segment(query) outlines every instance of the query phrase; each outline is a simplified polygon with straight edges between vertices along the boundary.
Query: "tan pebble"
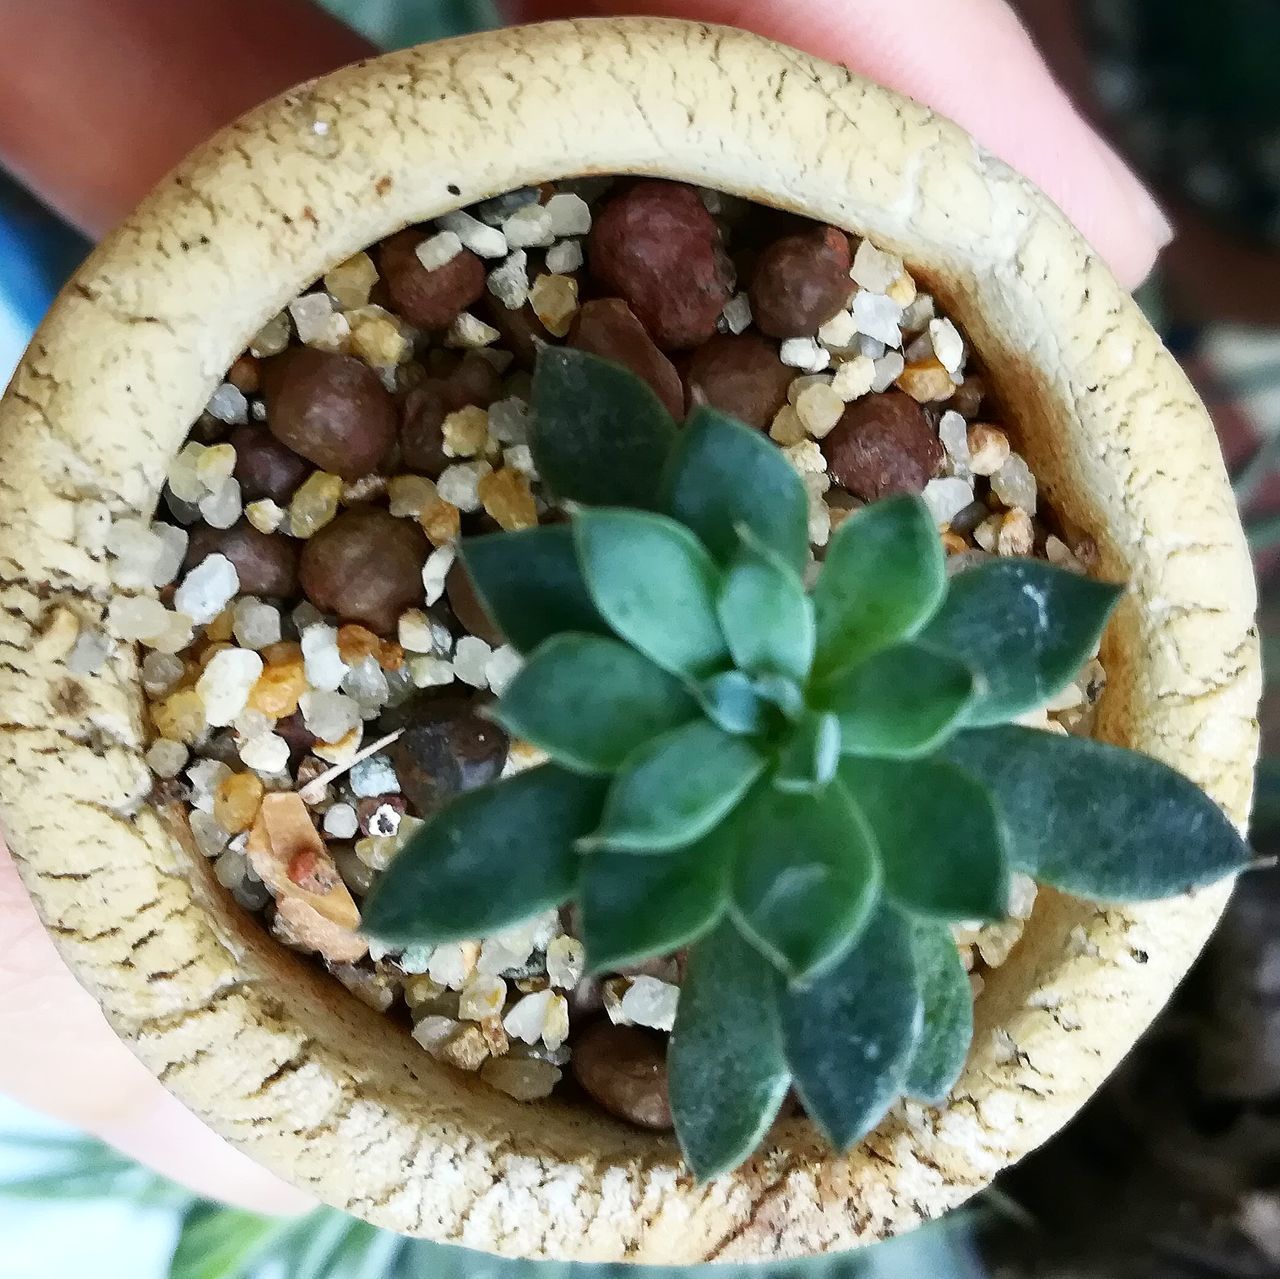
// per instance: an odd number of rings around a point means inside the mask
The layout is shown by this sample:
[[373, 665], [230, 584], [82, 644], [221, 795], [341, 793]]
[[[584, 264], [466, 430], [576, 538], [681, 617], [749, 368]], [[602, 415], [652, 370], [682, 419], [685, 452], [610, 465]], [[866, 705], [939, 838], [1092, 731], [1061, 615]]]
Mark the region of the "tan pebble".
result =
[[322, 915], [307, 902], [297, 897], [286, 897], [279, 900], [272, 930], [285, 943], [302, 949], [315, 951], [334, 963], [353, 963], [367, 955], [368, 944], [356, 934]]
[[477, 492], [484, 509], [505, 531], [514, 531], [532, 527], [539, 522], [534, 498], [527, 475], [509, 468], [505, 468], [482, 476], [477, 483]]
[[1001, 521], [996, 544], [997, 553], [1001, 556], [1025, 556], [1031, 553], [1034, 543], [1034, 530], [1030, 516], [1024, 511], [1015, 509], [1006, 513]]
[[210, 622], [206, 625], [204, 633], [205, 639], [217, 643], [228, 642], [232, 637], [234, 625], [234, 610], [228, 606]]
[[535, 1058], [504, 1057], [485, 1062], [481, 1070], [481, 1077], [485, 1082], [519, 1101], [537, 1101], [549, 1096], [562, 1076], [562, 1072], [551, 1063]]
[[438, 496], [422, 510], [419, 516], [419, 522], [431, 543], [438, 548], [456, 542], [460, 534], [460, 509]]
[[918, 291], [916, 283], [910, 273], [904, 270], [887, 290], [887, 296], [904, 308], [908, 306], [915, 301]]
[[380, 657], [382, 642], [374, 632], [359, 624], [349, 623], [338, 628], [336, 642], [342, 661], [349, 665], [355, 665], [367, 657]]
[[475, 405], [469, 405], [447, 415], [442, 422], [443, 451], [447, 457], [472, 457], [483, 450], [487, 438], [489, 418], [487, 410]]
[[263, 798], [264, 788], [262, 781], [253, 772], [231, 774], [220, 783], [215, 790], [213, 815], [220, 825], [230, 833], [237, 834], [247, 830], [253, 825]]
[[578, 281], [570, 276], [543, 273], [536, 278], [530, 291], [530, 302], [536, 315], [548, 332], [557, 337], [567, 336], [578, 307]]
[[988, 517], [976, 526], [973, 532], [973, 539], [977, 546], [991, 553], [996, 553], [1000, 529], [1002, 524], [1002, 517], [998, 515], [993, 515]]
[[490, 1055], [489, 1045], [482, 1028], [472, 1022], [461, 1027], [451, 1035], [439, 1052], [439, 1058], [460, 1069], [472, 1072], [477, 1071]]
[[181, 688], [151, 707], [151, 718], [159, 736], [191, 746], [198, 742], [208, 727], [202, 699], [194, 688]]
[[314, 752], [318, 757], [331, 763], [343, 763], [350, 759], [359, 748], [363, 734], [362, 726], [357, 726], [351, 730], [338, 741], [333, 743], [316, 742], [313, 748]]
[[772, 439], [784, 446], [800, 443], [806, 438], [805, 428], [795, 408], [789, 404], [783, 406], [776, 414], [770, 426], [769, 433]]
[[941, 535], [941, 539], [944, 551], [948, 555], [960, 553], [970, 548], [963, 537], [949, 529], [944, 529]]
[[989, 476], [998, 471], [1008, 458], [1011, 450], [1007, 435], [997, 427], [983, 423], [976, 423], [968, 428], [967, 439], [970, 456], [969, 465], [975, 475]]
[[954, 394], [955, 386], [948, 372], [938, 359], [932, 358], [907, 365], [895, 384], [919, 403], [930, 403], [944, 401]]
[[510, 1038], [503, 1024], [501, 1016], [491, 1016], [480, 1020], [478, 1024], [485, 1038], [490, 1054], [494, 1057], [501, 1057], [510, 1050]]
[[267, 665], [251, 691], [248, 700], [248, 707], [276, 719], [286, 718], [298, 710], [300, 696], [309, 688], [305, 673], [303, 659], [299, 655], [295, 660]]
[[365, 306], [379, 275], [371, 257], [366, 252], [360, 252], [334, 266], [324, 277], [324, 286], [344, 311]]

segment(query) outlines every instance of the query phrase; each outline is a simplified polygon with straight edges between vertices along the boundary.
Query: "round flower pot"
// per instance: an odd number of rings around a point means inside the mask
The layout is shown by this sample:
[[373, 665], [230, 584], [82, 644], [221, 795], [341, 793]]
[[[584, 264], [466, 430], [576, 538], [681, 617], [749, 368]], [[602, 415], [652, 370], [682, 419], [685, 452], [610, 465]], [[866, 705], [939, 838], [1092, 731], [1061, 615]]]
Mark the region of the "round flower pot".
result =
[[760, 1153], [734, 1173], [701, 1186], [687, 1173], [673, 1138], [634, 1131], [567, 1100], [525, 1106], [433, 1061], [399, 1029], [246, 921], [151, 806], [138, 664], [125, 644], [92, 676], [67, 663], [77, 628], [101, 617], [112, 587], [92, 532], [108, 514], [151, 513], [171, 458], [232, 360], [262, 324], [333, 264], [398, 228], [522, 184], [588, 173], [650, 174], [700, 183], [865, 234], [905, 259], [971, 337], [1053, 507], [1097, 539], [1104, 575], [1131, 584], [1103, 649], [1109, 680], [1097, 723], [1104, 738], [1159, 756], [1199, 782], [1241, 823], [1248, 812], [1259, 678], [1250, 564], [1209, 420], [1187, 382], [1129, 298], [1054, 206], [952, 124], [843, 70], [739, 32], [674, 22], [615, 21], [514, 29], [386, 56], [304, 86], [249, 115], [190, 157], [84, 265], [53, 308], [0, 407], [0, 814], [26, 883], [68, 961], [122, 1037], [176, 1095], [242, 1150], [321, 1199], [390, 1229], [516, 1256], [675, 1263], [788, 1256], [854, 1246], [903, 1231], [956, 1205], [1058, 1129], [1099, 1085], [1167, 999], [1219, 917], [1228, 886], [1142, 908], [1108, 909], [1042, 892], [1024, 940], [982, 991], [970, 1063], [950, 1102], [936, 1109], [905, 1103], [852, 1154], [832, 1154], [802, 1116], [781, 1121]]

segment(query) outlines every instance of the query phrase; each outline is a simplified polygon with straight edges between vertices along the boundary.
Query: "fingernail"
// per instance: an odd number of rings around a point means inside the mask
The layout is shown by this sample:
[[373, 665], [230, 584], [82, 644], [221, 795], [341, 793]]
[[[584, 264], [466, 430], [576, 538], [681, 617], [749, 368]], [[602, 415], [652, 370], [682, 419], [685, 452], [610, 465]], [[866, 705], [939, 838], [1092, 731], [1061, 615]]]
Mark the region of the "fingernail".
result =
[[1168, 245], [1175, 236], [1175, 228], [1157, 200], [1131, 168], [1109, 144], [1100, 143], [1106, 164], [1117, 184], [1128, 192], [1131, 206], [1158, 251]]

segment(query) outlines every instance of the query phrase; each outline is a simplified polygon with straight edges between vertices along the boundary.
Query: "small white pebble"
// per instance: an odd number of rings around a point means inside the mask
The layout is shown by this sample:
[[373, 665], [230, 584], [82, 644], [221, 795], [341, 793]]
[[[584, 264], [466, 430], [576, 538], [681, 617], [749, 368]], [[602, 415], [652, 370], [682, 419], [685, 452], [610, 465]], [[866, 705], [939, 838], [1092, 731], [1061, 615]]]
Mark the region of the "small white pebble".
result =
[[161, 697], [173, 689], [185, 673], [185, 665], [177, 655], [154, 652], [148, 652], [143, 660], [141, 668], [141, 677], [144, 690], [151, 698]]
[[901, 345], [900, 325], [903, 308], [891, 299], [880, 294], [863, 290], [856, 295], [851, 309], [858, 332], [895, 348]]
[[244, 514], [251, 525], [260, 532], [269, 534], [278, 530], [285, 517], [285, 511], [273, 499], [261, 499], [250, 503], [245, 507]]
[[382, 754], [375, 754], [355, 764], [349, 774], [349, 781], [353, 795], [362, 798], [367, 798], [400, 793], [400, 784], [394, 768], [389, 758]]
[[949, 319], [935, 319], [929, 322], [928, 331], [934, 353], [940, 363], [951, 373], [957, 373], [964, 364], [965, 350], [963, 339], [954, 325]]
[[486, 664], [484, 672], [488, 686], [495, 694], [500, 695], [521, 670], [524, 660], [517, 650], [510, 645], [503, 645], [493, 651]]
[[949, 410], [943, 413], [938, 428], [939, 438], [955, 473], [964, 478], [969, 474], [970, 454], [968, 440], [968, 424], [962, 416], [953, 410]]
[[571, 274], [583, 265], [584, 259], [580, 241], [570, 239], [561, 241], [546, 251], [545, 258], [546, 269], [550, 272], [563, 275]]
[[220, 553], [212, 553], [190, 571], [175, 592], [173, 603], [176, 611], [184, 614], [198, 625], [206, 624], [214, 619], [239, 590], [239, 580], [237, 571], [229, 559]]
[[267, 732], [247, 739], [240, 747], [240, 758], [245, 765], [264, 775], [273, 776], [284, 772], [288, 765], [290, 756], [289, 746], [285, 739], [274, 733]]
[[474, 942], [455, 942], [438, 945], [433, 952], [428, 968], [428, 974], [433, 981], [451, 990], [460, 990], [475, 970], [477, 949]]
[[113, 631], [121, 638], [127, 640], [141, 640], [164, 628], [167, 611], [160, 601], [151, 596], [129, 596], [117, 595], [111, 599], [107, 612], [107, 620]]
[[445, 343], [447, 347], [458, 349], [478, 349], [495, 343], [500, 336], [499, 331], [468, 312], [463, 311], [457, 317], [446, 334]]
[[456, 546], [452, 544], [433, 550], [427, 557], [422, 570], [422, 576], [425, 592], [425, 602], [429, 605], [435, 604], [443, 594], [447, 576], [456, 558]]
[[186, 764], [189, 756], [188, 747], [182, 743], [159, 737], [148, 749], [145, 756], [146, 763], [157, 776], [163, 779], [171, 779], [178, 775]]
[[975, 500], [971, 481], [954, 477], [943, 477], [930, 480], [920, 495], [939, 527], [949, 523], [951, 519]]
[[240, 483], [233, 478], [227, 478], [216, 491], [205, 496], [198, 502], [198, 508], [206, 523], [217, 529], [227, 529], [236, 523], [242, 512], [242, 501]]
[[935, 302], [931, 295], [921, 293], [904, 310], [901, 325], [904, 333], [914, 333], [924, 330], [935, 315]]
[[411, 609], [404, 612], [399, 618], [397, 636], [402, 647], [411, 653], [424, 653], [439, 656], [446, 655], [452, 651], [452, 637], [446, 625], [419, 609]]
[[784, 447], [783, 451], [787, 459], [800, 474], [811, 473], [818, 474], [826, 471], [826, 459], [818, 445], [812, 440], [805, 440]]
[[585, 235], [590, 231], [592, 223], [592, 215], [590, 207], [581, 196], [571, 192], [561, 192], [552, 196], [543, 207], [550, 220], [551, 229], [556, 237], [576, 236]]
[[452, 230], [445, 230], [423, 240], [415, 247], [415, 255], [423, 267], [429, 271], [437, 270], [450, 262], [462, 252], [463, 246], [460, 237]]
[[527, 443], [529, 423], [529, 409], [525, 400], [512, 396], [494, 402], [489, 409], [489, 430], [493, 438], [503, 445], [523, 445]]
[[869, 393], [876, 378], [875, 362], [865, 355], [859, 355], [837, 366], [830, 388], [846, 403], [856, 400]]
[[439, 217], [436, 222], [443, 230], [455, 235], [463, 247], [483, 258], [500, 258], [508, 253], [507, 239], [500, 229], [488, 225], [464, 211], [456, 211]]
[[229, 833], [207, 811], [195, 811], [190, 814], [189, 825], [198, 849], [203, 855], [211, 859], [219, 856], [226, 847], [230, 837]]
[[305, 726], [322, 742], [337, 743], [361, 723], [360, 707], [355, 700], [342, 693], [330, 691], [309, 690], [298, 699]]
[[487, 684], [486, 667], [493, 653], [491, 646], [479, 637], [467, 635], [460, 638], [457, 643], [452, 664], [454, 675], [463, 682], [477, 688], [485, 688]]
[[854, 256], [849, 276], [862, 288], [876, 294], [886, 294], [905, 269], [901, 257], [882, 251], [865, 238], [860, 244]]
[[153, 567], [151, 584], [158, 587], [167, 585], [175, 580], [179, 573], [188, 547], [189, 536], [186, 530], [177, 526], [156, 521], [151, 527], [151, 531], [160, 543], [160, 548]]
[[313, 689], [332, 692], [339, 688], [349, 669], [348, 665], [342, 660], [338, 646], [336, 629], [323, 623], [316, 623], [301, 630], [301, 645], [304, 661], [304, 672], [309, 683]]
[[1018, 453], [1011, 453], [1000, 468], [990, 478], [991, 488], [999, 500], [1008, 507], [1025, 511], [1029, 515], [1035, 515], [1037, 505], [1037, 483], [1025, 460]]
[[288, 309], [300, 342], [306, 345], [313, 345], [318, 341], [325, 341], [329, 336], [334, 313], [333, 302], [325, 292], [304, 295], [290, 303]]
[[751, 325], [753, 318], [749, 297], [746, 292], [739, 292], [731, 296], [722, 309], [722, 314], [728, 331], [733, 334], [741, 334]]
[[843, 309], [820, 327], [817, 334], [818, 341], [827, 348], [841, 351], [848, 350], [855, 342], [857, 335], [857, 325], [851, 312]]
[[386, 704], [389, 694], [387, 679], [378, 659], [368, 655], [350, 667], [340, 686], [341, 690], [355, 700], [360, 706], [362, 711], [378, 711]]
[[527, 255], [523, 249], [509, 255], [503, 263], [489, 272], [486, 281], [489, 292], [509, 310], [519, 310], [528, 300], [530, 289]]
[[563, 934], [551, 941], [546, 950], [546, 965], [548, 978], [553, 985], [565, 989], [573, 989], [581, 979], [585, 971], [585, 949], [581, 941], [567, 934]]
[[445, 658], [427, 655], [410, 656], [407, 664], [414, 686], [418, 688], [439, 687], [445, 686], [453, 682], [455, 676], [451, 661]]
[[830, 362], [830, 354], [812, 338], [806, 337], [784, 339], [780, 345], [779, 357], [783, 364], [814, 373], [826, 368]]
[[244, 707], [251, 691], [263, 671], [263, 661], [257, 653], [237, 648], [220, 650], [209, 661], [196, 684], [196, 690], [203, 703], [206, 720], [212, 726], [229, 725]]
[[523, 443], [506, 448], [503, 452], [503, 462], [505, 467], [525, 475], [532, 480], [540, 479], [529, 446]]
[[483, 461], [452, 464], [442, 472], [437, 482], [438, 497], [467, 513], [478, 511], [481, 505], [477, 489], [480, 478], [492, 472], [492, 465]]
[[358, 831], [358, 820], [356, 810], [352, 805], [344, 802], [334, 803], [325, 813], [322, 824], [325, 833], [339, 839], [352, 839]]
[[515, 210], [502, 224], [502, 229], [511, 248], [548, 247], [555, 238], [551, 214], [547, 208], [531, 202]]
[[215, 390], [206, 407], [206, 413], [217, 420], [230, 425], [242, 425], [248, 422], [248, 403], [244, 394], [233, 383], [227, 382], [222, 384]]
[[246, 596], [238, 600], [233, 611], [233, 633], [238, 644], [245, 648], [257, 651], [279, 642], [282, 636], [281, 616], [277, 608], [251, 596]]
[[897, 352], [891, 352], [874, 361], [874, 375], [871, 390], [877, 394], [888, 390], [901, 375], [905, 367], [905, 362], [902, 355]]
[[654, 977], [642, 975], [633, 980], [620, 1000], [620, 1010], [624, 1017], [632, 1023], [668, 1031], [673, 1028], [679, 995], [679, 987]]
[[527, 1044], [534, 1044], [543, 1038], [544, 1030], [554, 1001], [559, 997], [549, 989], [528, 994], [520, 998], [504, 1018], [503, 1025], [509, 1035]]

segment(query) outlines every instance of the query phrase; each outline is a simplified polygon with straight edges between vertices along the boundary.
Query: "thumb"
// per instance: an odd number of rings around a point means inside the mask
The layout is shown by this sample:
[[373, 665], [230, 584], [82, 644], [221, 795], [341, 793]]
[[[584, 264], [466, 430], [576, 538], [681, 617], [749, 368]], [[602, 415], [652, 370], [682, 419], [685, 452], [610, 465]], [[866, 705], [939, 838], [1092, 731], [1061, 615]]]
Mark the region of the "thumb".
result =
[[843, 65], [932, 107], [964, 127], [986, 147], [1039, 185], [1066, 213], [1127, 286], [1135, 286], [1148, 274], [1159, 252], [1172, 238], [1172, 229], [1148, 191], [1070, 104], [1005, 0], [914, 0], [909, 6], [875, 0], [665, 0], [507, 0], [508, 13], [519, 20], [620, 13], [682, 17], [743, 27]]

